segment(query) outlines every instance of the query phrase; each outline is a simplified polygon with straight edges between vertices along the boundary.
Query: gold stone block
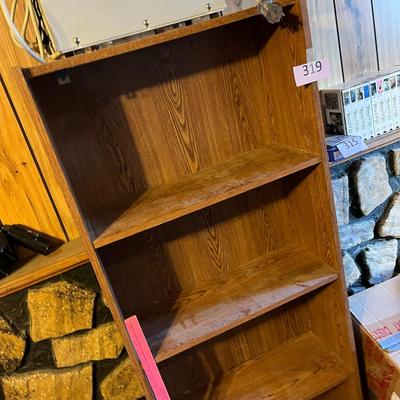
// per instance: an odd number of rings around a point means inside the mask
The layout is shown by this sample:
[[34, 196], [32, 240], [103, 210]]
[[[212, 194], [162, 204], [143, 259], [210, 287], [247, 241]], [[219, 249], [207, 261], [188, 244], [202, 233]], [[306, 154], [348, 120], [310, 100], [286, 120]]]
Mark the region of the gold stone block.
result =
[[37, 342], [46, 339], [60, 337], [81, 330], [92, 328], [94, 303], [96, 294], [93, 291], [85, 289], [73, 283], [65, 281], [60, 281], [38, 289], [32, 289], [28, 291], [27, 302], [30, 318], [30, 336], [33, 342]]
[[100, 391], [104, 400], [134, 400], [144, 396], [143, 390], [135, 375], [129, 358], [125, 358], [118, 366], [114, 368], [100, 384]]
[[52, 346], [54, 359], [57, 367], [68, 367], [83, 363], [90, 361], [97, 361], [105, 359], [114, 359], [119, 357], [124, 347], [122, 338], [114, 322], [110, 322], [84, 333], [69, 336], [52, 340]]
[[92, 400], [93, 396], [92, 367], [91, 363], [83, 366], [68, 369], [54, 370], [45, 370], [0, 377], [0, 385], [2, 389], [5, 400], [19, 400], [23, 399], [36, 400], [52, 399], [63, 400]]
[[24, 356], [25, 352], [26, 342], [24, 338], [16, 332], [9, 324], [6, 320], [0, 317], [0, 372], [10, 373], [16, 370], [20, 365]]

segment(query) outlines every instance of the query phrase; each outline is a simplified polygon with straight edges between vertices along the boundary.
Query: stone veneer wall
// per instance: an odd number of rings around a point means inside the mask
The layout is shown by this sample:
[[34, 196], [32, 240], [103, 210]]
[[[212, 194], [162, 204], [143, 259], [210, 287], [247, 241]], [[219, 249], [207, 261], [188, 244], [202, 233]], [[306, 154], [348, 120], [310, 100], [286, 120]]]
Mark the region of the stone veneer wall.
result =
[[400, 144], [394, 144], [366, 155], [358, 159], [336, 166], [331, 169], [336, 210], [347, 286], [350, 294], [359, 291], [388, 279], [397, 274], [397, 267], [399, 263], [400, 215]]
[[0, 300], [0, 398], [6, 400], [19, 400], [23, 399], [36, 400], [50, 399], [67, 400], [89, 400], [93, 399], [116, 400], [131, 400], [142, 398], [142, 394], [125, 351], [122, 340], [109, 311], [102, 298], [97, 281], [90, 265], [85, 265], [46, 282]]

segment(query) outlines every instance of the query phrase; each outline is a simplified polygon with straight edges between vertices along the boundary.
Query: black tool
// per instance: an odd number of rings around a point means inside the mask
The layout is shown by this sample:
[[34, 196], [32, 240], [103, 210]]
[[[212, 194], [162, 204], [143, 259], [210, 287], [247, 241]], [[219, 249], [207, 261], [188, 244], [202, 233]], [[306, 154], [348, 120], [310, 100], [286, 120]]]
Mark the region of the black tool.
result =
[[12, 245], [9, 241], [7, 237], [4, 233], [0, 232], [0, 276], [7, 276], [10, 268], [18, 261], [18, 257]]
[[46, 255], [51, 252], [52, 248], [55, 244], [51, 238], [43, 234], [30, 229], [22, 225], [3, 225], [0, 229], [7, 237], [10, 241], [28, 249], [40, 254]]

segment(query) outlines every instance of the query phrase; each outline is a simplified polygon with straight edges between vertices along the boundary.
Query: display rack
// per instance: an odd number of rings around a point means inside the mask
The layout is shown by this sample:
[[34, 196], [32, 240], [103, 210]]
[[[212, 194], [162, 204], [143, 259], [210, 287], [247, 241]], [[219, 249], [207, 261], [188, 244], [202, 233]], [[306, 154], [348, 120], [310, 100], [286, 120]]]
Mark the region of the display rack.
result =
[[15, 77], [36, 123], [43, 144], [58, 175], [87, 252], [114, 317], [120, 329], [133, 365], [150, 400], [153, 396], [123, 323], [125, 319], [137, 315], [172, 399], [312, 399], [361, 399], [353, 340], [350, 324], [316, 88], [312, 86], [295, 88], [292, 66], [304, 63], [310, 42], [304, 1], [283, 1], [286, 16], [281, 24], [271, 25], [253, 8], [183, 28], [16, 73]]
[[330, 167], [333, 167], [342, 164], [360, 157], [364, 155], [398, 142], [400, 139], [400, 130], [394, 130], [394, 131], [384, 134], [375, 137], [371, 139], [366, 141], [367, 149], [352, 155], [352, 156], [329, 163]]

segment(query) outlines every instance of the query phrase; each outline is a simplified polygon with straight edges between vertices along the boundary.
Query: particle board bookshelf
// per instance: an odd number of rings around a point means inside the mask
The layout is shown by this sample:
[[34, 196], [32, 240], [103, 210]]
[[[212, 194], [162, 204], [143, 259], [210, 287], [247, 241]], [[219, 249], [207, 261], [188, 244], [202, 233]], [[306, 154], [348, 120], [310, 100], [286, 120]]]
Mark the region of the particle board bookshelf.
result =
[[[252, 8], [160, 34], [15, 73], [15, 78], [29, 108], [44, 146], [63, 187], [67, 201], [78, 225], [83, 243], [123, 337], [133, 365], [149, 399], [154, 397], [123, 324], [125, 319], [136, 314], [172, 399], [280, 399], [360, 399], [359, 381], [344, 283], [317, 97], [314, 86], [295, 88], [291, 67], [305, 62], [306, 48], [311, 47], [304, 1], [282, 1], [287, 16], [280, 25], [270, 25]], [[71, 82], [60, 85], [58, 78], [68, 75]]]

